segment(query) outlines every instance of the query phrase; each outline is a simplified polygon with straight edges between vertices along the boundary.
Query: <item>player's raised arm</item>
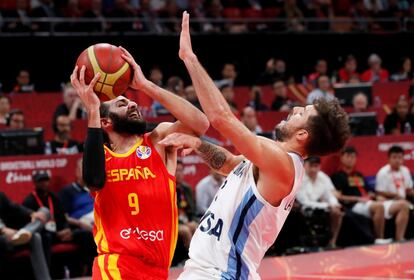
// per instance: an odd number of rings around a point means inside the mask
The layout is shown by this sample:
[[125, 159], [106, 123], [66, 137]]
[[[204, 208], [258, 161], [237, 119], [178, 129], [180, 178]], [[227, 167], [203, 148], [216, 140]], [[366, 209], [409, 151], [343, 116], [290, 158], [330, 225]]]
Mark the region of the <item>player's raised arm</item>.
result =
[[183, 15], [181, 36], [180, 37], [180, 47], [179, 56], [184, 62], [190, 75], [198, 97], [204, 111], [213, 127], [215, 127], [224, 137], [229, 138], [238, 151], [246, 157], [261, 169], [272, 169], [276, 166], [283, 168], [283, 162], [287, 164], [285, 166], [290, 166], [290, 160], [288, 155], [282, 149], [278, 149], [274, 143], [269, 143], [253, 134], [235, 117], [225, 99], [208, 74], [198, 60], [192, 49], [189, 28], [189, 15], [184, 11]]
[[120, 47], [123, 52], [122, 56], [131, 66], [134, 70], [134, 76], [131, 84], [131, 88], [142, 91], [155, 100], [156, 100], [166, 108], [179, 122], [169, 128], [165, 135], [174, 132], [183, 132], [198, 135], [203, 135], [209, 127], [209, 122], [206, 116], [198, 109], [189, 102], [173, 93], [166, 90], [146, 79], [139, 65], [135, 61], [131, 54], [124, 48]]
[[[172, 133], [158, 143], [166, 147], [171, 146], [181, 149], [185, 149], [182, 151], [190, 151], [194, 150], [209, 166], [211, 168], [217, 172], [223, 175], [227, 175], [242, 161], [244, 157], [235, 155], [223, 148], [207, 142], [200, 139], [200, 138], [181, 133]], [[187, 154], [183, 154], [184, 157]]]
[[83, 179], [88, 187], [91, 188], [99, 189], [103, 187], [105, 182], [105, 163], [103, 143], [103, 132], [101, 128], [100, 111], [99, 113], [100, 102], [98, 97], [93, 90], [96, 83], [100, 76], [100, 73], [97, 73], [89, 85], [85, 85], [85, 66], [82, 67], [78, 76], [78, 67], [76, 66], [71, 76], [71, 82], [79, 96], [88, 114], [88, 128], [83, 157]]

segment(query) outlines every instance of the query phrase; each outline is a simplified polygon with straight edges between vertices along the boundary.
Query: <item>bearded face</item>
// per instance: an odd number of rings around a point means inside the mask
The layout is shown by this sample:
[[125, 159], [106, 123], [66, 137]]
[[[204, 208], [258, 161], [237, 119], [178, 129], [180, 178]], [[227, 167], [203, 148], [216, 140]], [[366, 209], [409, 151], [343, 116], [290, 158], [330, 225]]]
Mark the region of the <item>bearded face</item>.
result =
[[144, 134], [146, 131], [146, 121], [143, 119], [134, 115], [128, 114], [124, 116], [117, 115], [116, 113], [110, 112], [108, 117], [112, 120], [113, 124], [113, 131], [121, 134], [140, 135]]

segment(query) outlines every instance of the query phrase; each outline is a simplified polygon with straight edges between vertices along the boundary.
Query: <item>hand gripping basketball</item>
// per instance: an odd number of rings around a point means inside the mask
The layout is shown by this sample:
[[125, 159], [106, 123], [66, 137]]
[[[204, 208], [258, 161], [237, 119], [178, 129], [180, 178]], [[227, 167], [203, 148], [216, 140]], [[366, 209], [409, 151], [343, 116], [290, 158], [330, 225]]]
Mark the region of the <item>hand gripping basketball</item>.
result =
[[92, 80], [89, 85], [86, 85], [85, 80], [85, 71], [86, 67], [82, 65], [81, 71], [80, 69], [79, 77], [77, 76], [78, 70], [78, 66], [75, 66], [74, 70], [71, 76], [71, 83], [73, 87], [74, 87], [87, 111], [95, 110], [99, 110], [100, 102], [98, 97], [93, 90], [95, 85], [100, 77], [100, 73], [95, 74], [94, 78]]

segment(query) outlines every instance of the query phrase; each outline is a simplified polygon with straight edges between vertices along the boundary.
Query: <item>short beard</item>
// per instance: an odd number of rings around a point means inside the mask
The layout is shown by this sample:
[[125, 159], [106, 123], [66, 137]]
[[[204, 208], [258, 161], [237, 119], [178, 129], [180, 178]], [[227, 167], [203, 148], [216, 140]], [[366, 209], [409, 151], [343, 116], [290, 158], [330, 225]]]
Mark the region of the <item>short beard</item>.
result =
[[127, 118], [129, 117], [121, 117], [115, 114], [110, 112], [108, 117], [112, 120], [113, 124], [113, 131], [121, 134], [140, 135], [144, 134], [146, 131], [146, 121], [141, 119], [139, 120], [132, 120]]
[[293, 135], [293, 133], [286, 127], [286, 123], [284, 124], [281, 123], [277, 125], [275, 129], [275, 140], [279, 142], [285, 142], [290, 139]]

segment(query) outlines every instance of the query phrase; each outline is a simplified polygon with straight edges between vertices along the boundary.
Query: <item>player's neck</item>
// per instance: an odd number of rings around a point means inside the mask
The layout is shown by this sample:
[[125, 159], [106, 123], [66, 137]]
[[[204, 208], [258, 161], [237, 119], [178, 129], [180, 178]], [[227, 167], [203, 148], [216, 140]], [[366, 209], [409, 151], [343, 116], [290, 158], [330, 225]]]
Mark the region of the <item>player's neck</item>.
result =
[[304, 150], [294, 143], [288, 142], [279, 142], [280, 145], [286, 152], [295, 153], [304, 158], [306, 157], [306, 154]]
[[137, 142], [141, 137], [140, 135], [134, 135], [122, 134], [114, 133], [110, 135], [110, 137], [111, 147], [113, 152], [120, 153], [120, 154], [128, 152]]

